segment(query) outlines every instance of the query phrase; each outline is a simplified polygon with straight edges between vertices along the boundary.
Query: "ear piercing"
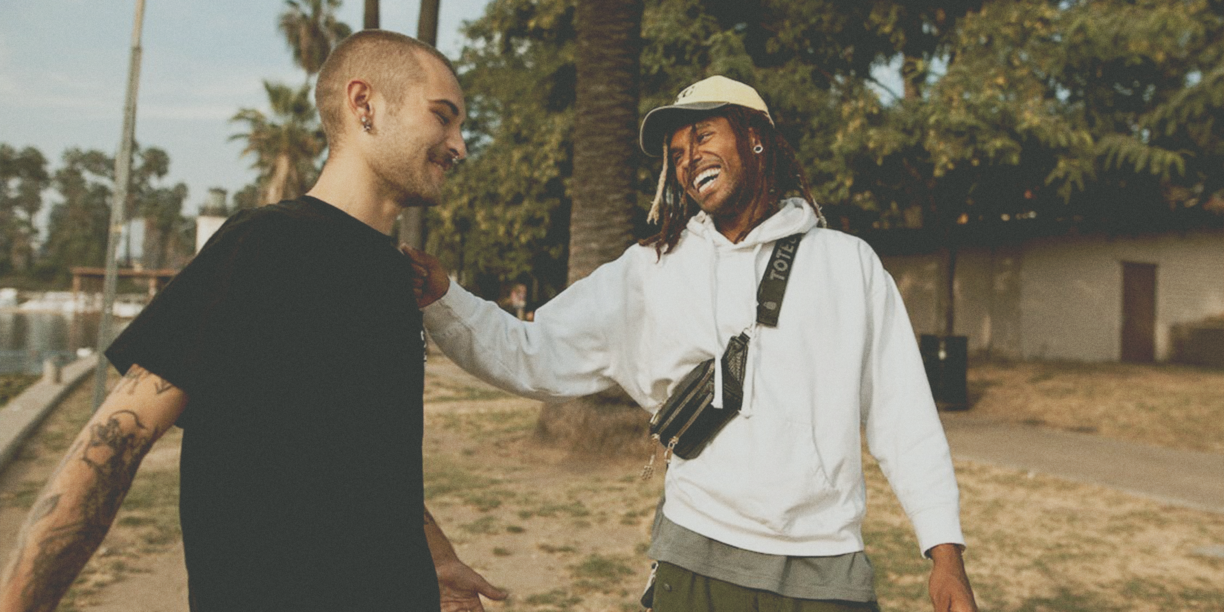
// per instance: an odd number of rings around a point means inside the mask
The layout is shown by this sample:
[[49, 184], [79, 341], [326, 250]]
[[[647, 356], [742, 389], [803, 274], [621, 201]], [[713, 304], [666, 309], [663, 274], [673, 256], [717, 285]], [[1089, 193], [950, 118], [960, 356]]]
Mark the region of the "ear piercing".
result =
[[362, 131], [366, 133], [370, 132], [372, 128], [372, 124], [367, 116], [362, 116], [360, 119], [362, 126]]
[[752, 150], [755, 154], [761, 154], [763, 150], [763, 146], [759, 144], [755, 145]]

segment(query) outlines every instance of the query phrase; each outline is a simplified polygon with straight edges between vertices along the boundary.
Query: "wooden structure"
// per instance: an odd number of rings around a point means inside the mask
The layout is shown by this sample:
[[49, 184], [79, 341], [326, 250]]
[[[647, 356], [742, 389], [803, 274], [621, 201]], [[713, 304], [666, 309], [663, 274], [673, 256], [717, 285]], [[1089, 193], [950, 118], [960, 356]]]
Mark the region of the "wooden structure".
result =
[[[162, 269], [152, 270], [128, 268], [121, 268], [117, 270], [118, 278], [129, 278], [146, 279], [150, 299], [179, 272], [175, 269]], [[96, 286], [100, 292], [107, 269], [99, 267], [72, 267], [71, 271], [73, 278], [72, 289], [75, 302], [80, 292]]]

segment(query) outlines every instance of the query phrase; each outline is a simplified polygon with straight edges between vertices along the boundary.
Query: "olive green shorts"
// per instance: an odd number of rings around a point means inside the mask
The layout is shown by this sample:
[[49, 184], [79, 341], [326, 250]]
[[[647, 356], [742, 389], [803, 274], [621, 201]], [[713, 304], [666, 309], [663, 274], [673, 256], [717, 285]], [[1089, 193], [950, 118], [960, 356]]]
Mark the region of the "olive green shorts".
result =
[[656, 571], [653, 598], [653, 612], [880, 612], [876, 602], [857, 602], [826, 600], [811, 600], [790, 598], [771, 592], [743, 587], [719, 580], [699, 575], [672, 564], [660, 562]]

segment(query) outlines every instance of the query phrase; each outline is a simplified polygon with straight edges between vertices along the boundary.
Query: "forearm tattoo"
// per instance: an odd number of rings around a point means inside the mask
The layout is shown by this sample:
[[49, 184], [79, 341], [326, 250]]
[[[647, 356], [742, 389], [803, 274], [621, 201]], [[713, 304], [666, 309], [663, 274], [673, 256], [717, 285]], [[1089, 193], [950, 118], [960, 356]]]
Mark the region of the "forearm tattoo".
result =
[[173, 388], [174, 385], [139, 366], [132, 366], [116, 386], [113, 393], [117, 393], [121, 391], [126, 391], [129, 396], [135, 394], [137, 388], [145, 379], [153, 379], [155, 395], [160, 395]]
[[[95, 474], [95, 479], [83, 493], [78, 515], [69, 517], [69, 522], [52, 526], [39, 535], [22, 598], [29, 609], [50, 611], [71, 585], [77, 574], [103, 540], [130, 486], [140, 462], [160, 433], [145, 426], [134, 412], [121, 410], [110, 415], [107, 421], [90, 426], [88, 439], [78, 441], [56, 473], [73, 461], [79, 461]], [[49, 491], [34, 506], [22, 531], [22, 542], [28, 539], [27, 533], [38, 523], [54, 513], [62, 499], [61, 493]]]

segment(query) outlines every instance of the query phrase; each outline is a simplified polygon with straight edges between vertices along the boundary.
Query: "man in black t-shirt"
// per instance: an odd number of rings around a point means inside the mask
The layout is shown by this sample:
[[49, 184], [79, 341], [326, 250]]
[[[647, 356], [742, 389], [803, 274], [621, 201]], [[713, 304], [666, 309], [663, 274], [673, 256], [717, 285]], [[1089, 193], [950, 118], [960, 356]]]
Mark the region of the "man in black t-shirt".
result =
[[405, 36], [375, 30], [359, 32], [337, 46], [319, 73], [316, 99], [331, 152], [319, 180], [306, 196], [235, 215], [111, 346], [106, 355], [125, 376], [83, 430], [31, 512], [0, 591], [0, 610], [52, 610], [104, 537], [145, 453], [172, 424], [183, 427], [180, 510], [192, 612], [295, 611], [481, 611], [481, 597], [506, 597], [460, 560], [424, 505], [422, 477], [423, 338], [411, 264], [389, 237], [401, 208], [436, 203], [446, 171], [466, 153], [459, 129], [466, 111], [451, 64], [434, 49]]

